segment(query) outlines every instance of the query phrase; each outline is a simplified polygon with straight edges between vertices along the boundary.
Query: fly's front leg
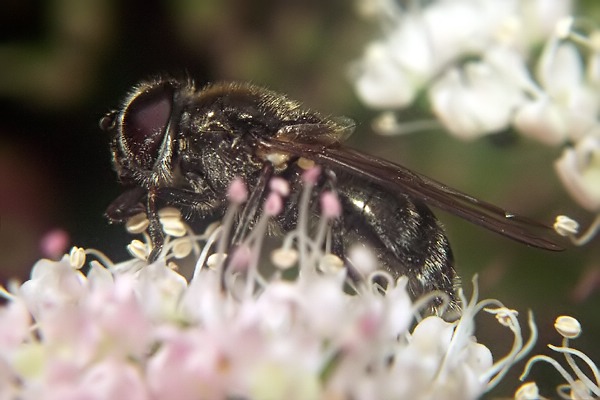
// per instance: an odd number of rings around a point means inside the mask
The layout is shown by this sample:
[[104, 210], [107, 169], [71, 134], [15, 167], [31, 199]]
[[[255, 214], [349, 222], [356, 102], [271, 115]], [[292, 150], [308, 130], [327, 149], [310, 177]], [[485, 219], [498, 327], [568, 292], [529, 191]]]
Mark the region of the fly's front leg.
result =
[[148, 193], [147, 202], [147, 217], [149, 221], [148, 233], [151, 239], [153, 245], [150, 253], [148, 257], [148, 263], [155, 262], [162, 250], [164, 243], [164, 236], [159, 219], [156, 202], [157, 196], [157, 190], [153, 186]]
[[152, 250], [149, 257], [149, 262], [155, 261], [161, 253], [164, 243], [164, 235], [158, 214], [160, 206], [172, 206], [178, 209], [184, 214], [203, 217], [210, 215], [215, 216], [219, 216], [223, 214], [225, 202], [221, 197], [215, 194], [213, 190], [207, 187], [201, 191], [186, 189], [167, 187], [160, 188], [152, 188], [148, 193], [146, 212], [150, 223], [148, 230], [153, 246]]
[[148, 234], [149, 232], [153, 247], [148, 257], [149, 262], [155, 261], [162, 248], [164, 240], [157, 213], [156, 206], [156, 191], [154, 187], [147, 191], [141, 187], [135, 187], [128, 190], [122, 194], [110, 204], [105, 213], [110, 223], [124, 223], [130, 218], [140, 213], [145, 213], [149, 221]]

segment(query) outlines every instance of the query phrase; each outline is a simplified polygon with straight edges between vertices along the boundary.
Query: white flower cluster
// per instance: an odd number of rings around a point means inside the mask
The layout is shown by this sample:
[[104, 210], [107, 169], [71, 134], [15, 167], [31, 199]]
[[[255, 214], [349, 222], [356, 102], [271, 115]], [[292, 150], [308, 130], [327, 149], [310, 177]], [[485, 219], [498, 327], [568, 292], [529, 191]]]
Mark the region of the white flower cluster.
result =
[[461, 139], [471, 139], [512, 128], [524, 135], [549, 145], [561, 145], [566, 147], [555, 166], [562, 183], [575, 200], [588, 211], [600, 215], [600, 34], [600, 29], [589, 21], [571, 17], [572, 2], [568, 0], [453, 0], [411, 1], [404, 8], [395, 0], [362, 0], [362, 11], [378, 17], [385, 35], [368, 46], [362, 58], [353, 65], [352, 76], [359, 97], [369, 106], [386, 110], [376, 124], [376, 129], [388, 133], [402, 133], [424, 125], [409, 121], [405, 124], [397, 121], [390, 110], [404, 108], [412, 103], [420, 92], [426, 92], [433, 112], [447, 130]]
[[[230, 211], [223, 225], [196, 236], [170, 209], [162, 213], [162, 227], [178, 236], [168, 235], [159, 260], [150, 264], [143, 260], [146, 246], [141, 242], [129, 247], [135, 258], [115, 266], [98, 251], [75, 248], [59, 261], [41, 260], [33, 267], [30, 280], [0, 291], [7, 303], [0, 307], [0, 399], [93, 399], [292, 399], [474, 399], [496, 384], [514, 362], [523, 357], [535, 339], [535, 327], [530, 317], [531, 338], [524, 344], [516, 313], [494, 300], [478, 301], [476, 287], [470, 300], [461, 295], [463, 310], [460, 319], [450, 323], [435, 315], [420, 319], [419, 313], [433, 297], [412, 302], [406, 289], [405, 277], [395, 282], [383, 272], [372, 272], [371, 277], [353, 285], [354, 292], [349, 294], [346, 272], [334, 256], [323, 252], [325, 238], [320, 229], [311, 237], [302, 221], [284, 240], [283, 246], [272, 254], [275, 271], [267, 274], [257, 267], [266, 225], [260, 222], [231, 257], [207, 256], [213, 244], [222, 241], [230, 227]], [[494, 363], [491, 352], [474, 338], [474, 316], [484, 308], [515, 335], [511, 353]], [[176, 261], [185, 256], [197, 258], [196, 270], [189, 282], [173, 268]], [[330, 192], [322, 197], [322, 225], [335, 216], [337, 199]], [[127, 227], [135, 232], [147, 225], [142, 217], [135, 217]], [[277, 214], [276, 193], [265, 207]], [[386, 289], [375, 283], [387, 278]], [[293, 265], [297, 273], [286, 276]], [[86, 266], [88, 256], [95, 258]], [[227, 269], [222, 263], [230, 258]], [[234, 199], [230, 209], [237, 209]]]

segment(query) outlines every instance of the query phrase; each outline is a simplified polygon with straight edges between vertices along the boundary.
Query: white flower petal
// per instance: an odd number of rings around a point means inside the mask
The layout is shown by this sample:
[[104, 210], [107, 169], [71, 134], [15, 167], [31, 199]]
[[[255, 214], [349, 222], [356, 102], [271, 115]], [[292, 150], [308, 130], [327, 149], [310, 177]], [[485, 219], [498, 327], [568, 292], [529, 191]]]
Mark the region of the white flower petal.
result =
[[421, 321], [414, 329], [411, 340], [411, 346], [415, 346], [424, 354], [432, 354], [441, 355], [445, 354], [450, 343], [454, 329], [453, 325], [436, 316], [430, 316]]
[[533, 45], [542, 41], [549, 37], [554, 31], [557, 24], [564, 18], [570, 15], [572, 11], [572, 0], [521, 0], [519, 5], [520, 9], [520, 16], [523, 22], [524, 28], [521, 32], [527, 42]]
[[569, 42], [559, 42], [558, 39], [552, 38], [546, 45], [538, 64], [538, 71], [537, 76], [542, 86], [550, 96], [560, 99], [568, 96], [568, 92], [574, 87], [578, 87], [582, 82], [584, 72], [582, 59], [575, 45]]
[[398, 24], [397, 28], [391, 32], [386, 42], [388, 50], [392, 56], [392, 58], [408, 76], [414, 77], [415, 81], [423, 81], [430, 78], [433, 74], [437, 72], [437, 66], [435, 62], [436, 55], [433, 54], [428, 33], [429, 28], [423, 20], [417, 15], [402, 19]]
[[600, 110], [600, 97], [598, 94], [598, 90], [591, 87], [581, 85], [570, 90], [566, 103], [566, 113], [569, 139], [577, 141], [587, 135], [596, 125], [598, 121], [597, 115]]
[[100, 289], [107, 290], [113, 286], [114, 282], [113, 276], [109, 270], [103, 266], [97, 261], [93, 260], [90, 264], [90, 269], [87, 275], [88, 280], [91, 286], [95, 288]]
[[501, 77], [509, 82], [517, 88], [519, 88], [527, 93], [536, 94], [540, 92], [538, 85], [534, 82], [526, 64], [526, 60], [522, 54], [514, 49], [503, 46], [499, 46], [489, 49], [484, 56], [484, 61], [490, 65]]
[[457, 136], [463, 139], [473, 139], [479, 136], [500, 131], [508, 127], [515, 109], [523, 102], [524, 96], [520, 88], [502, 75], [490, 65], [484, 62], [467, 63], [462, 71], [454, 69], [449, 71], [431, 87], [429, 93], [433, 108], [437, 116], [448, 129]]
[[375, 42], [368, 47], [362, 60], [354, 66], [352, 73], [358, 96], [368, 105], [375, 108], [399, 108], [408, 105], [415, 97], [417, 88], [415, 83], [405, 70], [402, 69], [396, 62], [385, 44]]
[[552, 103], [547, 99], [537, 99], [521, 106], [515, 114], [513, 123], [518, 130], [523, 134], [548, 145], [555, 146], [564, 142], [567, 138], [567, 124], [561, 109]]
[[561, 158], [556, 161], [555, 166], [557, 173], [563, 184], [572, 197], [583, 207], [588, 210], [596, 213], [600, 211], [600, 136], [594, 136], [590, 135], [577, 143], [575, 147], [565, 149]]

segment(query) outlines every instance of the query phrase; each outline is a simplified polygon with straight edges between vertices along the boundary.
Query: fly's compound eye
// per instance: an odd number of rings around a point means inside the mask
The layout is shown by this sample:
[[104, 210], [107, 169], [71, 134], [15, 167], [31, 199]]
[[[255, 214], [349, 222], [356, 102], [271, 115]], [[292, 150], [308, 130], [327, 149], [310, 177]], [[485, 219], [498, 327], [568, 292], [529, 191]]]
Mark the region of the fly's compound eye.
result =
[[[167, 131], [170, 117], [172, 112], [173, 104], [174, 88], [167, 82], [162, 84], [147, 88], [135, 94], [124, 110], [121, 125], [121, 143], [141, 168], [151, 170], [159, 155], [162, 142]], [[106, 125], [111, 121], [107, 120]]]

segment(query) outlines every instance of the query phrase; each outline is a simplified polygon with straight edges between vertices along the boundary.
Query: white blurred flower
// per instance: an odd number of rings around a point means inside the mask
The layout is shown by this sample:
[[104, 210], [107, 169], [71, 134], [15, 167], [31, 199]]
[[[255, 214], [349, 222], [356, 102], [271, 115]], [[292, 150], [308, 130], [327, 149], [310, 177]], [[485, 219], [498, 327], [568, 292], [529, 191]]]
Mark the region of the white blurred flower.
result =
[[385, 36], [367, 46], [364, 56], [351, 67], [351, 75], [360, 98], [367, 104], [375, 108], [400, 108], [409, 105], [424, 86], [436, 80], [438, 75], [466, 57], [481, 55], [496, 47], [508, 47], [525, 56], [533, 46], [549, 34], [558, 20], [568, 14], [571, 8], [569, 0], [528, 0], [524, 1], [508, 0], [457, 0], [417, 1], [404, 8], [391, 0], [362, 0], [361, 10], [369, 10], [370, 15], [379, 15]]
[[363, 59], [355, 64], [353, 73], [356, 80], [358, 92], [365, 102], [375, 107], [401, 107], [411, 103], [417, 92], [448, 63], [469, 52], [482, 50], [487, 44], [493, 31], [514, 7], [515, 1], [492, 2], [488, 1], [454, 1], [443, 0], [434, 2], [425, 7], [407, 12], [399, 10], [385, 38], [368, 46]]

